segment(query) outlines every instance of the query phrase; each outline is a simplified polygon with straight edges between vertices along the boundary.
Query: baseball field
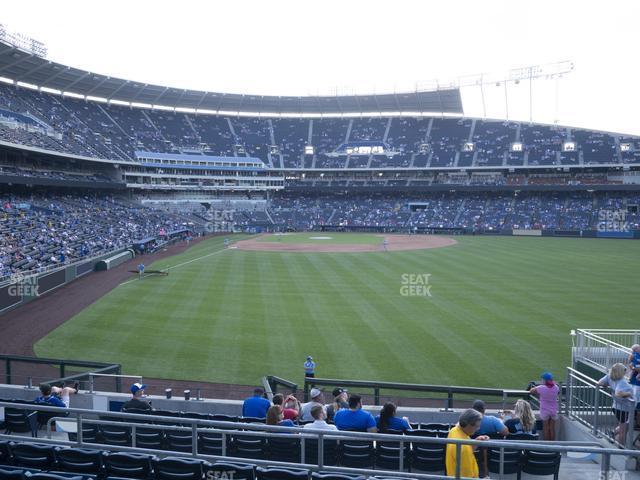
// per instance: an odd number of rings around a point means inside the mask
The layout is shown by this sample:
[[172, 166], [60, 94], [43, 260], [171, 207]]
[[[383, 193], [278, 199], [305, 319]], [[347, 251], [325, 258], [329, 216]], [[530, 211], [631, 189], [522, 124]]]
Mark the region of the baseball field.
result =
[[[35, 344], [39, 356], [115, 362], [122, 364], [126, 373], [153, 377], [255, 385], [262, 376], [270, 373], [301, 383], [305, 357], [311, 354], [316, 362], [318, 377], [521, 388], [546, 369], [561, 376], [570, 360], [571, 328], [636, 328], [640, 306], [640, 242], [590, 239], [493, 237], [456, 237], [440, 245], [403, 250], [394, 236], [388, 236], [389, 251], [383, 251], [382, 237], [371, 234], [309, 233], [266, 237], [231, 236], [231, 248], [225, 248], [221, 236], [203, 241], [181, 254], [147, 265], [148, 269], [169, 269], [169, 276], [132, 277]], [[268, 245], [291, 245], [294, 250], [269, 251]], [[319, 246], [295, 250], [296, 245]]]

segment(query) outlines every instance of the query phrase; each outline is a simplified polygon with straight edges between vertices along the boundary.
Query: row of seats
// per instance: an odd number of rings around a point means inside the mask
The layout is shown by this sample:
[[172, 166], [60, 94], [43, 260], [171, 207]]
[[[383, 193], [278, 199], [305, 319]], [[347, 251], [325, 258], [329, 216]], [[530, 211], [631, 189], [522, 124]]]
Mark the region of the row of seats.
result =
[[[199, 480], [215, 478], [226, 478], [254, 480], [306, 480], [310, 479], [325, 480], [348, 480], [363, 479], [364, 477], [344, 475], [333, 473], [324, 474], [301, 469], [263, 468], [251, 464], [222, 462], [210, 463], [199, 460], [174, 457], [159, 458], [149, 455], [75, 448], [68, 448], [28, 443], [0, 442], [0, 480], [55, 480], [72, 478], [78, 480], [83, 478], [99, 480], [105, 479], [114, 480], [121, 478], [144, 480]], [[517, 474], [518, 480], [523, 472], [532, 475], [554, 475], [554, 480], [558, 478], [561, 456], [556, 452], [544, 452], [507, 448], [501, 453], [500, 448], [487, 448], [487, 466], [490, 473], [500, 473], [500, 458], [503, 457], [502, 474]], [[444, 464], [438, 461], [438, 468], [420, 468], [415, 470], [432, 473], [444, 471]], [[388, 470], [399, 470], [398, 465], [389, 464], [378, 467]], [[374, 468], [369, 465], [344, 465], [353, 468]], [[364, 456], [364, 451], [353, 454]], [[479, 456], [484, 455], [481, 448]]]
[[[253, 464], [221, 462], [211, 463], [200, 460], [176, 457], [160, 458], [148, 455], [74, 448], [64, 448], [38, 444], [0, 442], [0, 480], [79, 480], [83, 479], [102, 480], [134, 479], [139, 480], [200, 480], [218, 478], [243, 480], [364, 480], [364, 476], [339, 474], [330, 472], [313, 472], [303, 469], [263, 468]], [[371, 477], [379, 480], [385, 477]]]

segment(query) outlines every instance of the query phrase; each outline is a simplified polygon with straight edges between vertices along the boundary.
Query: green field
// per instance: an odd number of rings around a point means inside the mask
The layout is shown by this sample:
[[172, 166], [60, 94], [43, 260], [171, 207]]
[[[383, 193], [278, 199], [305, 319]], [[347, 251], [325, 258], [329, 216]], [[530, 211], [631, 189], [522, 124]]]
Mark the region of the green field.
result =
[[270, 242], [294, 244], [296, 243], [315, 244], [325, 244], [329, 243], [336, 244], [377, 244], [381, 245], [383, 240], [383, 236], [376, 234], [362, 234], [346, 233], [324, 232], [308, 232], [306, 233], [290, 233], [269, 235], [260, 237], [258, 240], [262, 242]]
[[[151, 377], [254, 384], [264, 375], [273, 374], [301, 383], [304, 358], [311, 353], [318, 364], [317, 373], [320, 377], [521, 388], [546, 369], [562, 375], [570, 359], [570, 330], [576, 328], [636, 328], [640, 306], [640, 242], [622, 240], [492, 237], [457, 237], [458, 245], [422, 251], [356, 253], [299, 253], [255, 252], [223, 248], [221, 237], [203, 241], [183, 254], [154, 263], [148, 268], [175, 266], [167, 277], [151, 277], [124, 283], [37, 343], [35, 350], [39, 356], [120, 362], [127, 373]], [[431, 296], [402, 296], [404, 274], [430, 274]]]

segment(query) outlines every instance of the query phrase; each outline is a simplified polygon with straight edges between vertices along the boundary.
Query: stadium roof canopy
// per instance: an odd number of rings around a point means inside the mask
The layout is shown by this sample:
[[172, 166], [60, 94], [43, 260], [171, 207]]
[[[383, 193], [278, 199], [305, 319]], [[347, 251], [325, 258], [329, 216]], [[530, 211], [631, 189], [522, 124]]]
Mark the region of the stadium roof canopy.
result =
[[257, 114], [266, 113], [288, 115], [319, 114], [402, 113], [434, 113], [463, 114], [460, 91], [457, 86], [417, 92], [365, 95], [303, 96], [268, 96], [220, 93], [183, 89], [150, 84], [111, 77], [78, 69], [48, 60], [0, 40], [0, 77], [30, 85], [85, 97], [150, 106], [162, 106], [225, 113], [242, 113]]

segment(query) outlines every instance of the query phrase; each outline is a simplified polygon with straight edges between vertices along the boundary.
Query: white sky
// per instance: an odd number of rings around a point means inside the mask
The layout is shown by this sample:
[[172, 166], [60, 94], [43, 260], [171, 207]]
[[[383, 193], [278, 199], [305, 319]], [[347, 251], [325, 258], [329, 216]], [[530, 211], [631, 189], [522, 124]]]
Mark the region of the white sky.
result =
[[[638, 60], [640, 5], [638, 0], [540, 0], [534, 1], [464, 0], [284, 0], [276, 1], [113, 0], [100, 2], [33, 0], [21, 2], [2, 2], [0, 21], [9, 30], [32, 36], [48, 45], [50, 60], [116, 77], [171, 86], [225, 92], [286, 95], [328, 94], [338, 88], [355, 93], [415, 90], [416, 84], [468, 75], [565, 60], [574, 60], [575, 70], [560, 81], [556, 116], [556, 80], [541, 80], [533, 84], [534, 121], [638, 134], [640, 125], [635, 116], [640, 110], [640, 64]], [[529, 90], [527, 82], [508, 88], [510, 119], [529, 120]], [[504, 87], [486, 86], [487, 117], [506, 118]], [[483, 116], [479, 88], [462, 90], [466, 115]]]

